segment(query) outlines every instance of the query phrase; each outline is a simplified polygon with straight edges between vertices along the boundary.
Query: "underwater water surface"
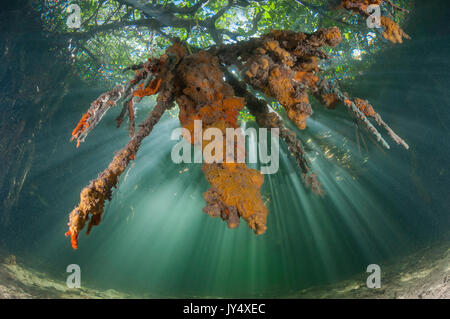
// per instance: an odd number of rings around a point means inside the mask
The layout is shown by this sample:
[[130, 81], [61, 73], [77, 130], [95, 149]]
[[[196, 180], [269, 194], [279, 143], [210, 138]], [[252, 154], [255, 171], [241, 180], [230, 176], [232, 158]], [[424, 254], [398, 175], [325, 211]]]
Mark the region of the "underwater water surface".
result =
[[[342, 107], [335, 110], [320, 109], [320, 105], [313, 105], [315, 112], [308, 121], [308, 129], [297, 133], [312, 157], [312, 166], [327, 193], [322, 197], [313, 194], [303, 185], [295, 160], [285, 148], [281, 148], [279, 172], [266, 176], [260, 193], [269, 210], [266, 233], [256, 237], [243, 221], [237, 229], [227, 229], [225, 222], [201, 212], [205, 204], [202, 195], [209, 187], [199, 164], [174, 164], [169, 155], [177, 141], [170, 140], [170, 134], [179, 124], [177, 117], [166, 114], [144, 142], [135, 160], [126, 170], [106, 207], [102, 222], [89, 236], [80, 234], [79, 250], [74, 251], [65, 235], [69, 213], [78, 202], [80, 190], [108, 165], [114, 153], [129, 141], [126, 130], [115, 129], [118, 110], [112, 110], [79, 148], [69, 141], [72, 130], [82, 113], [106, 88], [101, 84], [92, 88], [76, 78], [67, 77], [67, 67], [53, 63], [46, 52], [47, 40], [27, 30], [17, 35], [10, 49], [18, 53], [12, 64], [26, 59], [26, 68], [20, 71], [13, 65], [2, 65], [0, 69], [1, 145], [2, 167], [0, 189], [0, 247], [15, 255], [25, 264], [64, 281], [68, 264], [80, 264], [83, 285], [100, 289], [113, 289], [151, 297], [276, 297], [290, 294], [305, 288], [334, 283], [366, 271], [368, 264], [380, 264], [415, 251], [426, 244], [440, 243], [450, 230], [449, 128], [450, 100], [450, 29], [447, 16], [437, 3], [417, 5], [405, 27], [412, 39], [399, 46], [391, 46], [374, 55], [371, 67], [347, 88], [355, 96], [362, 96], [369, 100], [392, 128], [409, 143], [410, 149], [405, 150], [396, 145], [386, 151], [378, 148]], [[155, 103], [150, 97], [137, 112], [137, 120], [143, 120]], [[51, 79], [49, 88], [40, 83], [39, 77]]]

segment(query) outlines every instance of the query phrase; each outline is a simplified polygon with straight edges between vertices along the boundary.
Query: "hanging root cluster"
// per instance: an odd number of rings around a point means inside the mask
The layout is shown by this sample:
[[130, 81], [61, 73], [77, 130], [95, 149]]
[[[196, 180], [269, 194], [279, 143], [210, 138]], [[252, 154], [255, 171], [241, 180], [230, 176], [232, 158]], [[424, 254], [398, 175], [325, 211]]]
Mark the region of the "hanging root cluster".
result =
[[[122, 109], [117, 121], [119, 126], [128, 113], [130, 142], [115, 155], [108, 167], [94, 180], [82, 190], [79, 203], [70, 214], [69, 229], [66, 235], [71, 237], [73, 249], [78, 248], [78, 235], [88, 222], [88, 232], [101, 221], [105, 201], [111, 199], [112, 188], [117, 186], [119, 178], [131, 160], [135, 158], [142, 140], [148, 136], [165, 111], [176, 103], [180, 109], [179, 116], [180, 125], [190, 132], [190, 137], [185, 136], [188, 142], [203, 150], [210, 143], [195, 137], [194, 121], [201, 120], [203, 129], [216, 128], [225, 136], [226, 128], [239, 128], [238, 117], [240, 110], [246, 107], [254, 116], [260, 127], [279, 129], [279, 135], [297, 161], [304, 182], [314, 193], [323, 194], [323, 190], [309, 163], [305, 150], [293, 131], [287, 128], [278, 114], [270, 111], [266, 100], [257, 96], [256, 92], [278, 101], [284, 108], [288, 117], [301, 131], [306, 128], [308, 118], [313, 111], [309, 100], [310, 96], [316, 97], [326, 108], [335, 108], [339, 103], [346, 107], [385, 148], [390, 146], [369, 119], [384, 128], [395, 142], [408, 148], [407, 144], [386, 124], [367, 101], [357, 98], [351, 98], [334, 84], [321, 77], [318, 62], [329, 57], [320, 49], [325, 46], [334, 47], [340, 43], [341, 35], [338, 28], [319, 29], [313, 34], [275, 30], [264, 36], [233, 44], [217, 46], [207, 50], [199, 50], [190, 54], [180, 41], [174, 40], [173, 45], [158, 59], [151, 59], [135, 68], [136, 74], [125, 86], [119, 85], [93, 102], [88, 112], [84, 115], [72, 134], [79, 144], [98, 123], [109, 108], [122, 101]], [[265, 179], [261, 173], [237, 161], [234, 155], [224, 152], [219, 161], [205, 161], [202, 169], [211, 187], [204, 194], [206, 205], [203, 211], [213, 217], [221, 217], [230, 228], [238, 227], [241, 217], [257, 235], [266, 231], [266, 218], [268, 211], [261, 198], [260, 189]], [[157, 93], [157, 105], [135, 133], [134, 107], [143, 98]], [[225, 149], [225, 145], [217, 145], [217, 149]], [[239, 145], [235, 143], [235, 155]], [[197, 146], [193, 141], [201, 141]]]

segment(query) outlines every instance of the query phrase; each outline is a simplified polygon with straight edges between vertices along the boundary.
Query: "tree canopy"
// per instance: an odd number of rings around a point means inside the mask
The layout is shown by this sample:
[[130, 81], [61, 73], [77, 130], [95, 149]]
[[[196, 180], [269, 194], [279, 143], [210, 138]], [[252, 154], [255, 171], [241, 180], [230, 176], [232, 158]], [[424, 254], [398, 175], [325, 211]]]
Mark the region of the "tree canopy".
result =
[[[111, 81], [123, 80], [129, 77], [121, 71], [128, 66], [141, 62], [147, 58], [160, 56], [170, 45], [173, 38], [178, 38], [190, 47], [203, 49], [214, 45], [232, 43], [267, 34], [271, 29], [279, 29], [310, 33], [320, 28], [338, 26], [345, 40], [337, 48], [329, 48], [327, 53], [333, 58], [321, 66], [334, 78], [342, 79], [351, 78], [367, 66], [371, 62], [367, 57], [386, 46], [387, 40], [382, 37], [383, 28], [368, 28], [366, 22], [367, 17], [350, 5], [353, 1], [325, 0], [157, 0], [151, 1], [131, 0], [47, 0], [36, 3], [48, 31], [53, 35], [61, 37], [70, 52], [70, 56], [79, 75], [86, 80], [105, 79]], [[409, 0], [386, 1], [362, 1], [362, 2], [381, 3], [382, 15], [386, 16], [399, 25], [403, 25], [407, 17], [407, 11], [412, 5]], [[70, 13], [67, 8], [74, 4], [79, 5], [81, 12], [81, 27], [76, 29], [69, 28], [66, 23]]]

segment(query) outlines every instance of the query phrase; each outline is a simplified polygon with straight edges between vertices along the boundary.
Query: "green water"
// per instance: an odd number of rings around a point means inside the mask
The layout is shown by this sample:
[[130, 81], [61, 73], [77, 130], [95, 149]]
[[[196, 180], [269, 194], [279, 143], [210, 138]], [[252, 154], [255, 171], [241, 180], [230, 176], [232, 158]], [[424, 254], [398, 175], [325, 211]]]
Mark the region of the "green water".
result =
[[[126, 144], [128, 138], [124, 129], [114, 129], [118, 110], [112, 110], [78, 149], [68, 140], [74, 125], [88, 106], [105, 88], [89, 88], [75, 78], [66, 79], [64, 71], [47, 59], [45, 39], [30, 43], [17, 37], [16, 51], [24, 54], [16, 59], [31, 59], [26, 68], [31, 75], [52, 77], [53, 88], [30, 104], [25, 96], [12, 104], [9, 95], [24, 84], [20, 73], [11, 73], [15, 66], [2, 66], [2, 159], [5, 169], [2, 176], [0, 244], [32, 266], [65, 281], [67, 264], [79, 264], [82, 271], [82, 285], [133, 292], [146, 296], [198, 296], [239, 297], [258, 296], [273, 297], [294, 292], [304, 288], [338, 281], [365, 270], [368, 264], [378, 263], [412, 251], [426, 242], [438, 241], [449, 229], [449, 160], [450, 44], [450, 30], [446, 13], [437, 2], [418, 5], [406, 29], [413, 40], [378, 53], [369, 71], [347, 88], [354, 95], [369, 99], [386, 122], [412, 146], [408, 152], [394, 145], [388, 152], [381, 152], [360, 128], [359, 147], [356, 139], [355, 123], [342, 108], [332, 111], [313, 105], [316, 111], [309, 121], [307, 130], [298, 134], [314, 159], [312, 165], [327, 193], [322, 199], [304, 188], [294, 160], [282, 148], [279, 173], [265, 176], [262, 194], [269, 210], [266, 234], [256, 237], [243, 221], [239, 228], [230, 230], [221, 220], [211, 218], [201, 211], [204, 204], [202, 193], [209, 188], [198, 164], [173, 164], [169, 154], [176, 141], [170, 141], [170, 132], [179, 125], [178, 120], [166, 114], [143, 144], [135, 161], [122, 177], [111, 202], [107, 202], [103, 222], [88, 236], [81, 234], [78, 251], [73, 251], [64, 235], [69, 213], [79, 200], [79, 191], [107, 165], [116, 151]], [[341, 165], [336, 158], [346, 152], [351, 155], [351, 168]], [[143, 119], [154, 104], [149, 99], [138, 113], [138, 119]], [[337, 154], [329, 160], [322, 151], [335, 145]], [[19, 194], [10, 191], [22, 182]], [[25, 123], [21, 134], [15, 135], [21, 123]]]

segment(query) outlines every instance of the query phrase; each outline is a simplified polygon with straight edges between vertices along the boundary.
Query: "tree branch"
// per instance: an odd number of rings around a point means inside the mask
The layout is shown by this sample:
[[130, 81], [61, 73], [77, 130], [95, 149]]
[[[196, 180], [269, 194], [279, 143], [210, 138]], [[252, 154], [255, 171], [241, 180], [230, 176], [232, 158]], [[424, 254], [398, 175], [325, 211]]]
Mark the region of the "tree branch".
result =
[[113, 22], [93, 27], [89, 30], [84, 32], [69, 32], [61, 34], [64, 38], [72, 38], [76, 40], [82, 40], [90, 38], [98, 33], [111, 31], [123, 28], [129, 26], [141, 27], [145, 26], [158, 31], [162, 25], [158, 21], [151, 19], [145, 18], [141, 18], [143, 19], [127, 21]]
[[150, 3], [143, 4], [138, 0], [117, 0], [118, 2], [132, 7], [140, 11], [145, 15], [159, 22], [160, 26], [166, 26], [176, 28], [183, 28], [189, 33], [194, 26], [197, 26], [206, 29], [216, 43], [217, 44], [222, 43], [223, 35], [225, 34], [231, 37], [235, 37], [237, 35], [223, 29], [217, 29], [215, 25], [218, 19], [224, 15], [228, 10], [234, 6], [246, 6], [249, 4], [245, 2], [239, 2], [235, 0], [229, 0], [227, 5], [218, 10], [213, 16], [204, 20], [199, 20], [191, 18], [182, 18], [177, 16], [176, 14], [187, 14], [194, 15], [209, 0], [200, 0], [193, 6], [180, 8], [173, 4], [165, 5], [157, 5]]

